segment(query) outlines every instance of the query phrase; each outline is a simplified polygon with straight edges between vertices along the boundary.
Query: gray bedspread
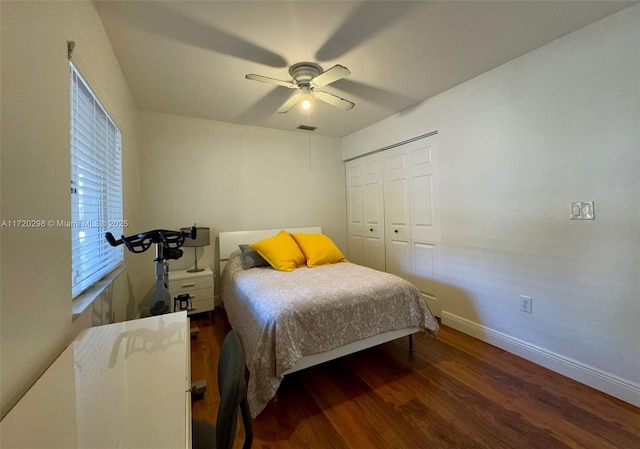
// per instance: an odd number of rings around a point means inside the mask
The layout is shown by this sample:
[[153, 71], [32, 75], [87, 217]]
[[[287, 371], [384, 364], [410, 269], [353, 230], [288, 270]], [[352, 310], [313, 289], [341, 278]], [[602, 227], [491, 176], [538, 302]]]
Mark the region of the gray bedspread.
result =
[[311, 268], [301, 267], [291, 272], [279, 272], [267, 266], [242, 270], [239, 250], [230, 256], [224, 270], [222, 281], [222, 298], [231, 326], [239, 332], [245, 348], [249, 372], [248, 397], [251, 412], [254, 417], [258, 415], [275, 394], [287, 370], [294, 366], [298, 360], [304, 356], [327, 351], [349, 343], [389, 331], [411, 327], [417, 327], [437, 333], [438, 324], [418, 290], [410, 283], [394, 275], [347, 262]]

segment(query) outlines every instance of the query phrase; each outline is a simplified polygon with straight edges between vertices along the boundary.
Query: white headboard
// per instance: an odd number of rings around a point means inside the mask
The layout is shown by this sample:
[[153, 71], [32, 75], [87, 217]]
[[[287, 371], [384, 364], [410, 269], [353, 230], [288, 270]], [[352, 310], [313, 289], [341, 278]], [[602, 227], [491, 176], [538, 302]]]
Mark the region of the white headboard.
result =
[[317, 226], [315, 227], [285, 228], [263, 230], [239, 231], [219, 232], [220, 264], [220, 271], [224, 267], [224, 263], [228, 258], [232, 252], [239, 249], [239, 244], [250, 244], [277, 234], [282, 229], [292, 233], [322, 233], [321, 227]]

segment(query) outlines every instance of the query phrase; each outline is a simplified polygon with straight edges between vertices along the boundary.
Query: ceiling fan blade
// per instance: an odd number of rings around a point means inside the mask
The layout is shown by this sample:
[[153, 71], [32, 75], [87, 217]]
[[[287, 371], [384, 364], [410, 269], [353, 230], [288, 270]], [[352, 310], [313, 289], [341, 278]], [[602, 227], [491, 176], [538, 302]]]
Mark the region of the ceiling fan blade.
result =
[[348, 110], [352, 109], [355, 105], [354, 103], [332, 94], [326, 92], [316, 91], [313, 95], [318, 99], [341, 109]]
[[311, 84], [315, 87], [321, 87], [329, 84], [346, 77], [352, 73], [344, 66], [338, 64], [325, 71], [311, 80]]
[[284, 81], [260, 75], [252, 74], [246, 74], [246, 79], [258, 81], [266, 83], [273, 84], [290, 88], [297, 88], [298, 86], [292, 82]]
[[280, 113], [285, 113], [287, 112], [295, 106], [301, 98], [303, 94], [299, 93], [294, 93], [294, 94], [290, 96], [288, 100], [284, 102], [280, 108], [279, 108], [277, 112]]
[[395, 2], [374, 1], [372, 2], [362, 2], [361, 6], [354, 10], [351, 14], [340, 26], [317, 52], [315, 58], [321, 62], [336, 60], [340, 58], [350, 51], [364, 44], [407, 15], [417, 6], [424, 2], [411, 2], [407, 1]]

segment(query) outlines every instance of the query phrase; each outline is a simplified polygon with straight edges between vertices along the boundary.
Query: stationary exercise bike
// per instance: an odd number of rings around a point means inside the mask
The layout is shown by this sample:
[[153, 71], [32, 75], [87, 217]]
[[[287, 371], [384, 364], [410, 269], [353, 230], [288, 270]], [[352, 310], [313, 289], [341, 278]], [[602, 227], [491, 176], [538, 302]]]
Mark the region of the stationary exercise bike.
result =
[[[105, 236], [110, 245], [115, 247], [124, 244], [131, 253], [142, 253], [148, 250], [152, 244], [156, 244], [155, 271], [155, 288], [150, 300], [151, 305], [150, 309], [151, 315], [159, 315], [169, 312], [172, 299], [168, 289], [168, 267], [167, 260], [178, 260], [184, 252], [179, 248], [184, 244], [185, 238], [196, 239], [197, 229], [194, 225], [189, 232], [156, 229], [127, 237], [123, 236], [118, 240], [108, 231]], [[190, 304], [183, 304], [191, 300], [187, 298], [177, 298], [174, 307], [174, 312], [179, 301], [179, 310], [190, 310]]]
[[[155, 288], [151, 298], [152, 307], [150, 309], [151, 315], [158, 315], [170, 312], [171, 296], [168, 289], [168, 268], [167, 259], [178, 260], [184, 252], [179, 249], [184, 243], [185, 238], [196, 239], [197, 229], [194, 225], [188, 232], [157, 229], [127, 237], [122, 236], [117, 241], [109, 231], [105, 236], [110, 245], [115, 247], [124, 244], [131, 253], [142, 253], [149, 249], [152, 244], [156, 244], [155, 273], [156, 277]], [[202, 398], [207, 387], [206, 380], [202, 379], [192, 383], [191, 394], [193, 400]], [[191, 310], [190, 295], [181, 295], [174, 299], [174, 310]], [[191, 328], [191, 337], [197, 336], [198, 328]]]

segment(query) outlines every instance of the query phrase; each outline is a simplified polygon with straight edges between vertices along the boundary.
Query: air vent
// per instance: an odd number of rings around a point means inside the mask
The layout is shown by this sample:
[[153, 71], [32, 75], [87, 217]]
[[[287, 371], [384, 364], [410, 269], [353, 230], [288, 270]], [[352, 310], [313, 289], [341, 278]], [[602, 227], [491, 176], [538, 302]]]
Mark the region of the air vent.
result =
[[318, 128], [316, 128], [316, 127], [304, 125], [299, 125], [297, 129], [299, 129], [309, 131], [313, 131]]

